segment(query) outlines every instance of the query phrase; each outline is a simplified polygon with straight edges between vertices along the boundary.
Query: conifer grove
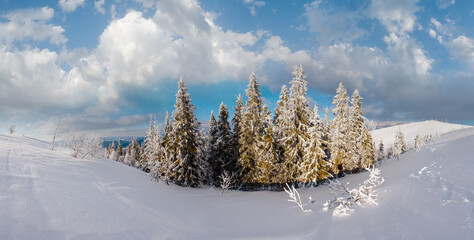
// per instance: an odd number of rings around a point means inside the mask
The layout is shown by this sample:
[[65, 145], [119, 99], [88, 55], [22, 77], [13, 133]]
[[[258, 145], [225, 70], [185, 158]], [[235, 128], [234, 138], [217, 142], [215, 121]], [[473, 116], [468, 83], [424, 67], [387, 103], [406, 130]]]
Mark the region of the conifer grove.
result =
[[374, 164], [376, 154], [375, 145], [367, 129], [362, 111], [362, 99], [357, 88], [350, 98], [341, 82], [333, 99], [333, 120], [329, 119], [329, 112], [326, 108], [324, 120], [319, 117], [317, 104], [311, 109], [306, 95], [307, 83], [305, 74], [301, 65], [294, 67], [289, 87], [282, 86], [279, 100], [273, 112], [263, 102], [256, 75], [251, 73], [246, 93], [246, 101], [239, 95], [234, 106], [235, 114], [230, 118], [227, 105], [221, 103], [216, 116], [211, 112], [208, 131], [199, 130], [200, 125], [194, 112], [195, 108], [182, 78], [179, 82], [175, 105], [170, 118], [168, 112], [161, 132], [155, 120], [151, 118], [147, 135], [141, 147], [135, 139], [125, 154], [117, 152], [123, 150], [120, 144], [117, 149], [114, 144], [108, 148], [109, 157], [151, 173], [153, 179], [184, 186], [197, 187], [203, 185], [218, 187], [224, 186], [228, 189], [257, 190], [270, 189], [280, 189], [287, 183], [299, 186], [315, 186], [328, 179], [339, 177], [345, 174], [360, 171]]

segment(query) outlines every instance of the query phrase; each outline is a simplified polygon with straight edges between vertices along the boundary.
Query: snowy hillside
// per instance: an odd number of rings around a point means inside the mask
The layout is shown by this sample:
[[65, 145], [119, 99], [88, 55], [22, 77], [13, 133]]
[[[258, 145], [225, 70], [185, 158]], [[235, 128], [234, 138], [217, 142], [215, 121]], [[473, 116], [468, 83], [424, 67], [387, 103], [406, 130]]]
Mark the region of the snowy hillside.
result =
[[422, 139], [426, 136], [438, 137], [441, 135], [455, 130], [467, 128], [471, 128], [472, 126], [456, 124], [441, 122], [433, 120], [428, 120], [430, 121], [416, 122], [383, 128], [371, 131], [372, 137], [377, 146], [382, 141], [385, 147], [391, 146], [395, 140], [395, 136], [398, 131], [401, 131], [404, 135], [405, 140], [408, 146], [413, 146], [415, 137], [418, 133]]
[[[379, 167], [386, 181], [380, 188], [378, 205], [359, 207], [349, 216], [338, 217], [322, 210], [324, 202], [332, 197], [327, 186], [299, 190], [306, 208], [314, 212], [305, 214], [294, 204], [287, 201], [288, 197], [285, 192], [226, 192], [222, 194], [220, 190], [205, 188], [191, 189], [150, 181], [146, 173], [110, 160], [80, 160], [69, 157], [66, 149], [51, 151], [48, 143], [22, 137], [0, 135], [0, 239], [318, 239], [474, 239], [474, 158], [474, 128], [467, 128], [446, 134], [423, 147], [420, 152], [410, 151], [396, 159], [384, 160]], [[367, 178], [367, 173], [348, 176], [341, 180], [354, 187]], [[307, 203], [309, 195], [314, 199], [315, 203]]]

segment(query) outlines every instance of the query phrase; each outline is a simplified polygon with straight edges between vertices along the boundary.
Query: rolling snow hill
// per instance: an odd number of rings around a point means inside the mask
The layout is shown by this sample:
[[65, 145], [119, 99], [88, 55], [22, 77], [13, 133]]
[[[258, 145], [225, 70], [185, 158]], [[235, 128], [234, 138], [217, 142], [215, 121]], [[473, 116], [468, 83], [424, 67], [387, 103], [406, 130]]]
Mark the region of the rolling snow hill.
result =
[[[378, 163], [386, 182], [380, 187], [378, 205], [356, 207], [351, 215], [343, 217], [335, 216], [322, 210], [324, 202], [332, 197], [326, 185], [308, 189], [299, 189], [305, 208], [314, 212], [305, 214], [293, 203], [287, 201], [288, 197], [285, 192], [248, 192], [232, 191], [223, 193], [218, 189], [202, 188], [196, 189], [186, 188], [150, 181], [146, 173], [113, 161], [103, 159], [81, 160], [68, 157], [68, 149], [49, 150], [49, 143], [23, 137], [0, 135], [0, 239], [255, 239], [474, 239], [474, 134], [474, 127], [450, 132], [424, 146], [420, 152], [410, 151], [400, 156], [400, 160], [390, 159]], [[367, 172], [348, 176], [340, 180], [354, 187], [367, 178]], [[314, 199], [314, 203], [307, 202], [310, 195]]]
[[371, 131], [372, 137], [377, 146], [381, 140], [386, 148], [394, 144], [396, 133], [400, 130], [404, 135], [405, 141], [409, 147], [413, 146], [416, 135], [420, 135], [422, 139], [426, 136], [437, 137], [446, 133], [456, 130], [468, 128], [472, 128], [472, 126], [456, 124], [448, 123], [432, 120], [427, 120], [429, 121], [416, 122], [383, 128]]

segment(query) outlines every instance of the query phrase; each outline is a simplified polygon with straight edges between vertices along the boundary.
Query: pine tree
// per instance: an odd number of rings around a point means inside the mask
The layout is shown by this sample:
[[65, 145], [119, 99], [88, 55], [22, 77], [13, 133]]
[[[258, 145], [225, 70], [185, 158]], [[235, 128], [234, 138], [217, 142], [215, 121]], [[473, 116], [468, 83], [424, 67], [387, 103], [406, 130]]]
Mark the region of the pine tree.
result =
[[290, 97], [289, 118], [290, 121], [288, 127], [284, 132], [281, 142], [284, 152], [284, 161], [283, 165], [287, 172], [283, 174], [286, 181], [291, 183], [298, 181], [300, 173], [298, 167], [303, 158], [305, 146], [304, 145], [307, 140], [308, 142], [308, 128], [310, 113], [309, 105], [306, 98], [307, 84], [303, 70], [301, 66], [294, 66], [293, 77], [290, 83], [291, 85], [289, 97]]
[[258, 151], [261, 144], [262, 132], [263, 132], [262, 115], [262, 104], [261, 95], [255, 74], [252, 73], [249, 78], [249, 83], [246, 91], [248, 100], [247, 98], [242, 120], [240, 124], [239, 153], [238, 163], [240, 168], [240, 172], [239, 174], [241, 182], [245, 184], [252, 183], [257, 183], [258, 179], [256, 165], [256, 160], [258, 157]]
[[422, 145], [422, 141], [420, 136], [419, 135], [418, 133], [415, 138], [414, 147], [416, 151], [420, 151]]
[[281, 183], [277, 177], [278, 166], [279, 166], [278, 162], [279, 160], [277, 150], [277, 144], [274, 135], [271, 113], [266, 105], [264, 104], [263, 109], [264, 133], [259, 151], [257, 160], [256, 165], [258, 174], [257, 175], [258, 179], [257, 182], [262, 184], [267, 185], [275, 183]]
[[229, 175], [233, 175], [234, 176], [238, 175], [239, 169], [238, 158], [239, 160], [240, 155], [239, 151], [240, 147], [239, 138], [240, 140], [241, 128], [241, 124], [244, 112], [244, 107], [242, 97], [239, 93], [236, 103], [236, 105], [234, 108], [235, 112], [231, 122], [233, 127], [232, 130], [232, 137], [231, 141], [232, 147], [231, 146], [232, 156], [232, 160], [235, 164], [235, 168], [233, 171], [229, 172]]
[[207, 161], [206, 153], [208, 146], [208, 137], [204, 128], [202, 128], [199, 134], [198, 143], [198, 160], [199, 158], [198, 164], [199, 166], [198, 173], [201, 185], [210, 185], [209, 178], [210, 180], [210, 166], [208, 162]]
[[224, 170], [230, 173], [237, 171], [237, 159], [235, 159], [233, 155], [232, 144], [232, 134], [228, 120], [229, 116], [228, 110], [226, 105], [221, 102], [219, 109], [219, 114], [217, 122], [217, 139], [216, 150], [219, 157], [219, 161], [221, 164], [219, 172], [219, 185], [222, 181], [221, 177]]
[[331, 171], [335, 174], [339, 174], [341, 170], [344, 170], [344, 167], [347, 166], [347, 150], [346, 146], [347, 142], [347, 134], [349, 122], [349, 109], [347, 91], [344, 87], [342, 83], [340, 83], [336, 91], [336, 95], [333, 99], [333, 104], [337, 105], [333, 110], [334, 117], [332, 126], [331, 145]]
[[162, 159], [158, 167], [158, 172], [162, 179], [168, 184], [170, 177], [170, 169], [171, 163], [175, 162], [176, 156], [176, 147], [174, 135], [173, 130], [173, 124], [170, 120], [168, 111], [166, 111], [164, 134], [161, 144], [163, 151]]
[[299, 169], [301, 173], [299, 177], [299, 181], [308, 185], [311, 184], [316, 185], [319, 180], [325, 179], [329, 177], [329, 170], [327, 167], [327, 162], [324, 160], [326, 156], [322, 148], [322, 144], [321, 140], [323, 132], [323, 126], [319, 118], [318, 113], [318, 109], [316, 105], [311, 113], [310, 124], [308, 131], [309, 136], [305, 144], [305, 149], [302, 160], [299, 165]]
[[364, 130], [360, 139], [360, 146], [361, 146], [360, 150], [361, 154], [361, 161], [359, 164], [359, 169], [364, 169], [369, 167], [375, 164], [375, 143], [374, 143], [370, 134], [367, 129], [366, 130], [364, 126]]
[[199, 133], [198, 129], [200, 125], [194, 113], [195, 109], [192, 103], [182, 78], [181, 78], [178, 84], [179, 88], [176, 97], [175, 109], [173, 112], [173, 120], [174, 120], [172, 133], [174, 138], [172, 144], [176, 154], [173, 162], [171, 162], [169, 167], [171, 180], [178, 185], [196, 187], [200, 185], [198, 161], [200, 161], [198, 153], [199, 147], [198, 143]]
[[330, 148], [331, 144], [331, 122], [329, 118], [329, 110], [327, 107], [325, 110], [325, 115], [323, 129], [323, 134], [321, 139], [322, 143], [322, 148], [325, 154], [325, 159], [328, 163], [329, 164], [331, 156], [330, 157], [331, 152]]
[[393, 148], [393, 156], [397, 157], [397, 158], [406, 151], [406, 144], [405, 142], [403, 133], [399, 130], [396, 135], [396, 136]]
[[384, 145], [381, 139], [378, 146], [377, 159], [377, 160], [381, 160], [385, 158], [384, 147]]
[[206, 151], [206, 161], [209, 166], [209, 184], [212, 186], [219, 186], [220, 182], [219, 179], [221, 171], [222, 165], [219, 158], [219, 154], [217, 150], [218, 132], [218, 128], [217, 123], [215, 119], [213, 111], [211, 111], [211, 115], [209, 123], [208, 141]]
[[142, 147], [143, 149], [140, 155], [139, 162], [140, 166], [144, 171], [149, 172], [153, 167], [155, 171], [151, 174], [156, 177], [160, 175], [158, 171], [162, 160], [163, 152], [161, 144], [161, 140], [158, 127], [156, 125], [156, 120], [150, 115], [150, 125]]
[[118, 143], [118, 144], [116, 152], [117, 157], [117, 161], [122, 162], [123, 162], [124, 155], [123, 150], [122, 143], [121, 145], [121, 141], [119, 138]]

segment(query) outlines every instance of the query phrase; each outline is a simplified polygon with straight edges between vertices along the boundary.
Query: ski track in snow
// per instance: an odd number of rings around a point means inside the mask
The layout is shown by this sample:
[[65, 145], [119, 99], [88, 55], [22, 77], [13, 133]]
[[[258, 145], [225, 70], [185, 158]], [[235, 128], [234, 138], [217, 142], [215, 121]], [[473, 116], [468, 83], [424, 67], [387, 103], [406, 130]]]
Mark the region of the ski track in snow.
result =
[[[138, 170], [110, 160], [83, 160], [71, 158], [67, 150], [60, 148], [51, 152], [49, 143], [23, 137], [0, 135], [0, 240], [9, 239], [235, 239], [417, 239], [474, 239], [472, 171], [474, 167], [470, 160], [474, 154], [474, 131], [465, 131], [444, 136], [426, 146], [419, 152], [409, 151], [398, 159], [384, 160], [379, 167], [386, 182], [379, 188], [379, 205], [356, 207], [350, 216], [336, 217], [322, 211], [322, 203], [333, 197], [328, 190], [327, 185], [306, 189], [298, 189], [304, 204], [310, 195], [315, 201], [303, 205], [314, 212], [305, 214], [293, 203], [287, 201], [288, 195], [284, 192], [252, 192], [230, 191], [223, 193], [218, 189], [204, 187], [199, 189], [183, 188], [149, 180], [149, 176]], [[350, 187], [355, 187], [367, 178], [367, 172], [341, 178], [342, 183], [351, 182]]]
[[[472, 204], [474, 200], [474, 192], [457, 185], [442, 177], [440, 175], [444, 165], [445, 156], [434, 147], [429, 147], [429, 150], [435, 155], [429, 166], [425, 166], [417, 172], [410, 175], [410, 177], [428, 185], [429, 186], [428, 191], [433, 192], [439, 195], [441, 203], [441, 205], [454, 204], [458, 203], [465, 206], [466, 214], [465, 224], [462, 228], [471, 232], [474, 221], [474, 211], [472, 207]], [[455, 166], [459, 168], [461, 166]]]

